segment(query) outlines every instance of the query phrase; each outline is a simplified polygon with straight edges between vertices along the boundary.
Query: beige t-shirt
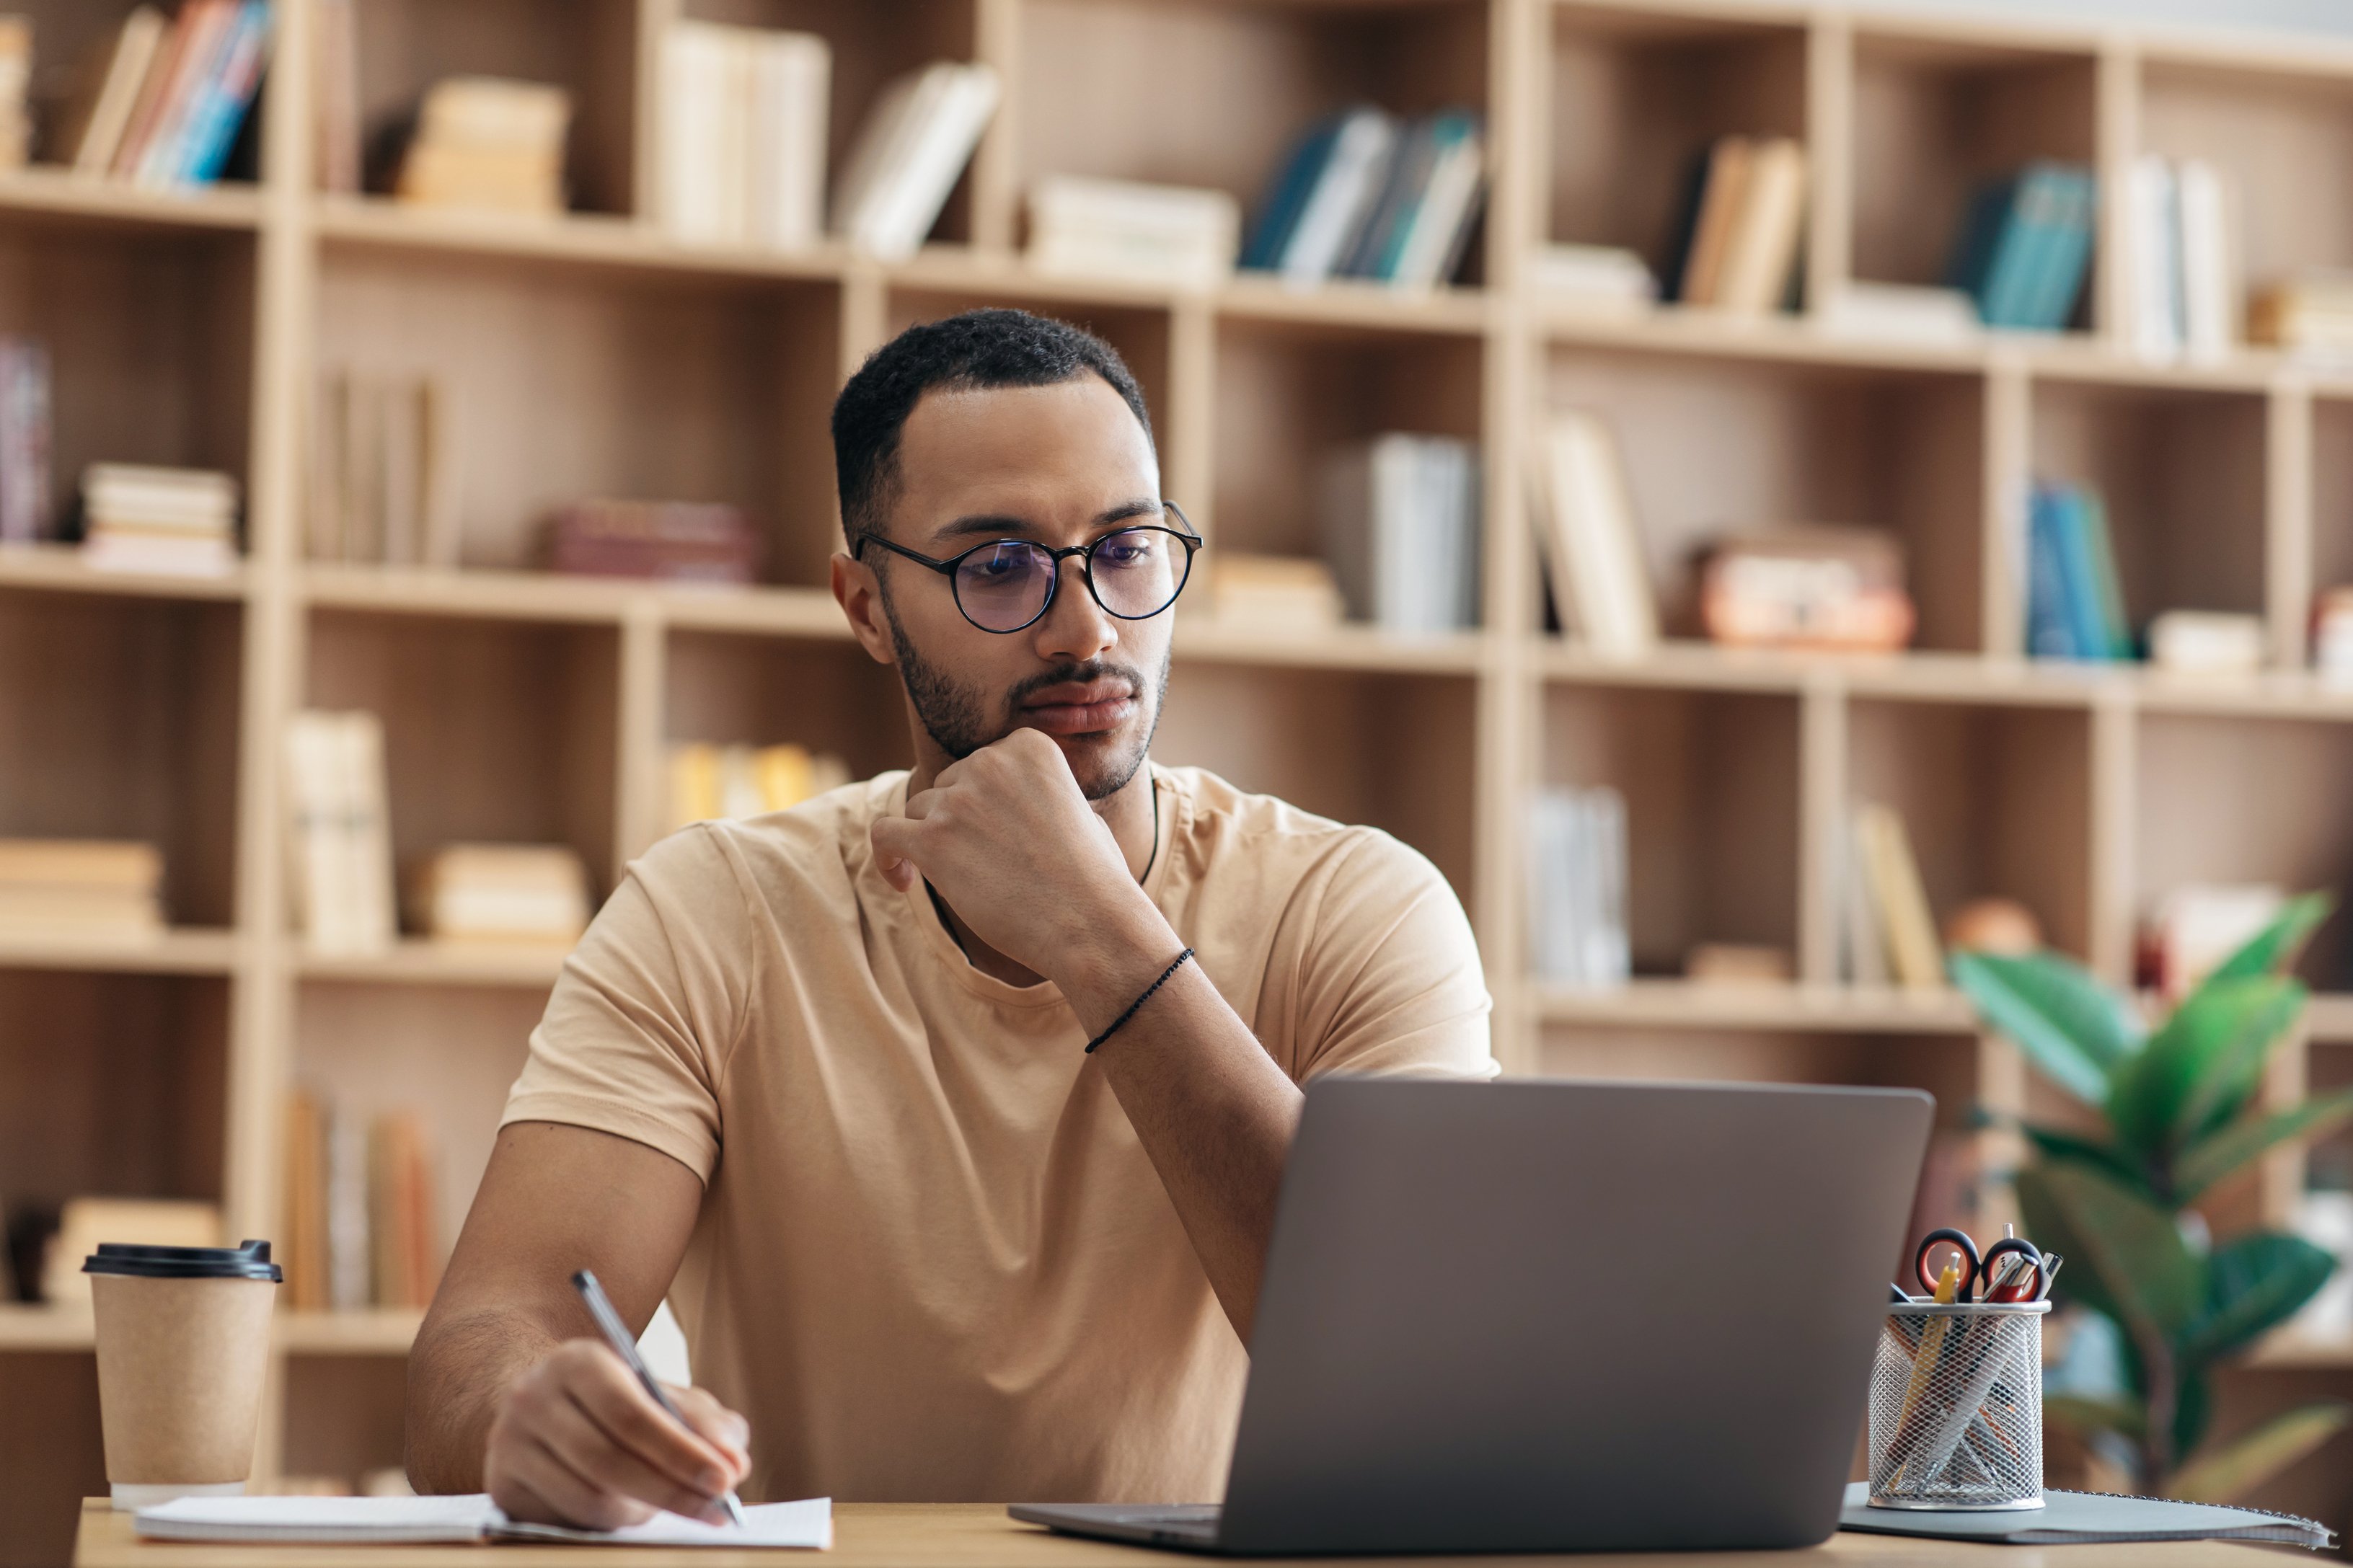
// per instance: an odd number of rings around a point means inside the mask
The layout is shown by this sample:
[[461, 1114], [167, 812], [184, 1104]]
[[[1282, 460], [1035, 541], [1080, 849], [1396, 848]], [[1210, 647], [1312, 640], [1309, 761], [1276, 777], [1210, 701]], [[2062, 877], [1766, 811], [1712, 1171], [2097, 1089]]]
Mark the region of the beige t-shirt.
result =
[[[1017, 988], [972, 967], [922, 888], [901, 894], [874, 868], [868, 826], [902, 805], [907, 775], [893, 773], [750, 823], [700, 825], [664, 840], [636, 863], [565, 967], [503, 1118], [578, 1124], [633, 1139], [673, 1156], [703, 1178], [706, 1196], [670, 1298], [690, 1342], [696, 1380], [750, 1420], [754, 1499], [826, 1495], [859, 1500], [1214, 1500], [1221, 1495], [1248, 1363], [1149, 1161], [1084, 1046], [1085, 1033], [1051, 984]], [[1333, 1069], [1491, 1077], [1488, 1004], [1472, 931], [1451, 889], [1424, 858], [1378, 830], [1335, 825], [1194, 769], [1155, 769], [1160, 843], [1144, 886], [1225, 998], [1295, 1080]]]

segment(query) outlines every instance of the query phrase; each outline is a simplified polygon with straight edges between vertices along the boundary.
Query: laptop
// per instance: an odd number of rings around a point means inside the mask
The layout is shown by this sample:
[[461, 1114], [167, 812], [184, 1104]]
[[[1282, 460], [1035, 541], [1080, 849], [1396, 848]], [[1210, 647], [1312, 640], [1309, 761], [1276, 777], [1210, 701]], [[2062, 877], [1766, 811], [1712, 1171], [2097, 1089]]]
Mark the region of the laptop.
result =
[[1870, 1368], [1934, 1113], [1928, 1094], [1903, 1089], [1556, 1081], [1480, 1083], [1335, 1078], [1312, 1084], [1280, 1198], [1224, 1505], [1015, 1505], [1012, 1517], [1072, 1534], [1229, 1554], [1775, 1549], [1820, 1543], [1835, 1529], [1865, 1406]]

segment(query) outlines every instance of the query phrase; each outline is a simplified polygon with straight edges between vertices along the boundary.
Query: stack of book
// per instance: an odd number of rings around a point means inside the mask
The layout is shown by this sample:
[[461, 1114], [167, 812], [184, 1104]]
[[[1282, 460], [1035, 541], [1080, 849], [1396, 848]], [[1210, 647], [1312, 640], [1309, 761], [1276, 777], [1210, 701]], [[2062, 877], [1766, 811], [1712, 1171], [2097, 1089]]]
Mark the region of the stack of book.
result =
[[683, 20], [670, 22], [662, 36], [658, 122], [659, 217], [668, 233], [692, 241], [790, 248], [813, 244], [822, 230], [831, 61], [828, 43], [812, 34]]
[[790, 743], [765, 746], [691, 742], [671, 746], [669, 762], [671, 830], [702, 821], [741, 820], [787, 809], [851, 781], [848, 764], [838, 756]]
[[1631, 499], [1615, 437], [1596, 415], [1574, 409], [1554, 415], [1535, 446], [1532, 510], [1543, 528], [1540, 536], [1556, 609], [1592, 652], [1617, 660], [1639, 659], [1653, 650], [1659, 639], [1658, 612]]
[[1943, 949], [1903, 816], [1890, 805], [1865, 802], [1855, 808], [1852, 820], [1845, 927], [1848, 978], [1858, 986], [1884, 986], [1892, 982], [1908, 990], [1935, 990], [1946, 984]]
[[2219, 964], [2272, 922], [2286, 901], [2285, 892], [2277, 885], [2192, 883], [2177, 886], [2158, 899], [2146, 913], [2137, 932], [2136, 983], [2175, 1002], [2189, 994]]
[[221, 574], [230, 571], [236, 563], [235, 527], [238, 491], [235, 479], [218, 472], [99, 462], [86, 468], [81, 483], [83, 560], [91, 567], [103, 570], [192, 575]]
[[2031, 494], [2026, 648], [2032, 657], [2098, 661], [2126, 660], [2135, 657], [2134, 638], [2127, 617], [2105, 506], [2100, 497], [2082, 485], [2041, 482]]
[[2226, 357], [2236, 344], [2240, 289], [2233, 257], [2229, 193], [2220, 170], [2201, 159], [2169, 160], [2152, 153], [2135, 159], [2128, 181], [2130, 280], [2129, 305], [2134, 348], [2141, 356], [2159, 363], [2183, 358], [2210, 361]]
[[2266, 650], [2266, 626], [2262, 616], [2202, 610], [2173, 609], [2154, 616], [2147, 626], [2147, 659], [2153, 667], [2172, 673], [2205, 676], [2247, 676], [2260, 670]]
[[1816, 323], [1830, 333], [1889, 342], [1958, 347], [1980, 340], [1984, 331], [1974, 298], [1959, 289], [1848, 279], [1817, 305]]
[[2353, 272], [2309, 271], [2266, 287], [2254, 297], [2248, 317], [2249, 337], [2255, 342], [2286, 350], [2298, 358], [2335, 366], [2353, 360]]
[[19, 16], [0, 16], [0, 172], [23, 168], [30, 159], [32, 136], [29, 94], [34, 60], [34, 30], [31, 19]]
[[575, 502], [550, 520], [547, 540], [548, 565], [553, 571], [576, 574], [632, 577], [688, 584], [744, 584], [755, 580], [760, 552], [758, 537], [740, 510], [723, 504], [675, 501], [639, 501], [602, 499]]
[[163, 858], [157, 847], [145, 842], [50, 839], [0, 839], [0, 936], [12, 941], [137, 942], [159, 936], [165, 928], [162, 899]]
[[1304, 286], [1335, 277], [1363, 278], [1409, 288], [1428, 288], [1453, 280], [1470, 247], [1484, 188], [1484, 150], [1480, 120], [1466, 110], [1445, 110], [1409, 124], [1376, 108], [1357, 106], [1314, 126], [1288, 160], [1242, 254], [1242, 266], [1279, 273], [1290, 283]]
[[375, 1308], [418, 1310], [429, 1305], [442, 1267], [435, 1218], [435, 1186], [430, 1150], [420, 1119], [411, 1112], [396, 1111], [367, 1118], [347, 1107], [328, 1105], [308, 1094], [296, 1094], [288, 1112], [283, 1224], [276, 1256], [285, 1272], [282, 1304], [294, 1310], [353, 1310]]
[[1474, 626], [1478, 620], [1478, 448], [1470, 442], [1444, 437], [1389, 433], [1333, 453], [1322, 474], [1321, 498], [1324, 548], [1350, 616], [1399, 634], [1431, 634]]
[[394, 189], [399, 200], [413, 205], [512, 214], [554, 215], [565, 210], [565, 147], [572, 112], [570, 94], [552, 85], [483, 77], [462, 77], [439, 80], [425, 93], [414, 130], [402, 157]]
[[0, 334], [0, 543], [29, 543], [52, 536], [54, 514], [51, 489], [51, 373], [49, 353], [40, 340]]
[[395, 943], [396, 929], [383, 725], [373, 712], [303, 710], [290, 720], [284, 746], [290, 902], [292, 916], [312, 952], [339, 956], [361, 956], [385, 952]]
[[1330, 563], [1319, 558], [1282, 556], [1219, 551], [1204, 558], [1205, 601], [1209, 619], [1259, 630], [1314, 631], [1334, 627], [1345, 618], [1346, 605]]
[[1537, 791], [1531, 808], [1532, 952], [1535, 973], [1546, 982], [1583, 988], [1604, 988], [1625, 984], [1631, 970], [1627, 910], [1627, 818], [1624, 799], [1614, 790], [1604, 786], [1587, 789], [1550, 787]]
[[2072, 321], [2087, 276], [2097, 218], [2097, 184], [2092, 170], [2059, 163], [2038, 161], [2009, 178], [1985, 185], [1974, 197], [1949, 259], [1946, 283], [1967, 291], [1976, 301], [1981, 321], [1989, 327], [2042, 331], [2063, 331]]
[[565, 845], [449, 845], [427, 856], [416, 868], [408, 886], [411, 925], [438, 942], [571, 944], [585, 931], [590, 913], [587, 871], [578, 853]]
[[1231, 275], [1240, 239], [1240, 205], [1226, 192], [1055, 174], [1040, 181], [1030, 194], [1028, 259], [1035, 269], [1052, 275], [1154, 281], [1177, 288], [1210, 289]]
[[1892, 652], [1907, 646], [1916, 621], [1915, 604], [1905, 589], [1903, 548], [1892, 535], [1875, 530], [1812, 527], [1778, 529], [1725, 537], [1710, 547], [1701, 580], [1701, 622], [1713, 641], [1728, 646], [1818, 648], [1851, 652]]
[[1540, 247], [1532, 263], [1532, 283], [1547, 303], [1586, 314], [1636, 315], [1647, 311], [1658, 300], [1659, 287], [1656, 278], [1638, 253], [1625, 247], [1554, 243]]
[[1672, 247], [1666, 292], [1681, 304], [1758, 315], [1782, 308], [1791, 294], [1806, 205], [1807, 164], [1803, 148], [1793, 139], [1720, 137], [1694, 165]]
[[829, 227], [855, 249], [884, 260], [902, 260], [913, 255], [934, 226], [998, 103], [1002, 85], [996, 70], [985, 65], [941, 61], [904, 75], [884, 87], [842, 166], [832, 197]]
[[58, 1207], [55, 1229], [38, 1239], [17, 1262], [25, 1283], [33, 1287], [33, 1299], [49, 1305], [88, 1309], [91, 1301], [90, 1276], [81, 1270], [84, 1261], [102, 1244], [217, 1247], [223, 1244], [219, 1206], [201, 1201], [84, 1195], [69, 1198]]
[[85, 63], [80, 81], [59, 120], [52, 156], [83, 174], [106, 175], [155, 187], [211, 183], [222, 174], [243, 136], [269, 56], [272, 16], [267, 0], [189, 0], [170, 22], [154, 5], [137, 5]]
[[322, 561], [454, 567], [459, 563], [458, 414], [448, 383], [433, 375], [377, 374], [335, 368], [322, 376], [313, 435], [308, 533], [309, 555]]

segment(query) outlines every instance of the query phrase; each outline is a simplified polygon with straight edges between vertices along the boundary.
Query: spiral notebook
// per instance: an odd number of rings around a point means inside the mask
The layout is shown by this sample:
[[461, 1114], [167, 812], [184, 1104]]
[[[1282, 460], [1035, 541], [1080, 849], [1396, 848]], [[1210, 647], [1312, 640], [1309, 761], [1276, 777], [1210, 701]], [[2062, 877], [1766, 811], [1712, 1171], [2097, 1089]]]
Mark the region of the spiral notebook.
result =
[[2011, 1544], [2057, 1545], [2068, 1543], [2226, 1540], [2298, 1545], [2319, 1551], [2333, 1545], [2332, 1531], [2314, 1521], [2293, 1515], [2223, 1506], [2099, 1493], [2046, 1489], [2046, 1506], [2041, 1510], [2009, 1511], [1936, 1511], [1869, 1507], [1867, 1482], [1849, 1484], [1839, 1528], [1850, 1531]]
[[709, 1525], [665, 1512], [640, 1525], [604, 1532], [521, 1522], [510, 1519], [484, 1494], [396, 1498], [248, 1497], [191, 1497], [139, 1510], [133, 1525], [141, 1537], [196, 1542], [257, 1543], [456, 1543], [483, 1541], [678, 1547], [829, 1549], [834, 1535], [828, 1498], [747, 1506], [745, 1527]]

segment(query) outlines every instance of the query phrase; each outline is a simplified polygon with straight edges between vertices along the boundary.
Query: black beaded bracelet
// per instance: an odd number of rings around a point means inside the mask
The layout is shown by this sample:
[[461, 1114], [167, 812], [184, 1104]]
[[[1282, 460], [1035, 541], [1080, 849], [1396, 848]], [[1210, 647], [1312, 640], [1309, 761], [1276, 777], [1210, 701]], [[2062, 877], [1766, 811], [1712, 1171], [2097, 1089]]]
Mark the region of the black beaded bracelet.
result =
[[1126, 1024], [1145, 1004], [1176, 972], [1188, 959], [1193, 958], [1195, 950], [1189, 946], [1185, 948], [1159, 976], [1103, 1031], [1087, 1043], [1085, 1052], [1091, 1055], [1102, 1044]]

